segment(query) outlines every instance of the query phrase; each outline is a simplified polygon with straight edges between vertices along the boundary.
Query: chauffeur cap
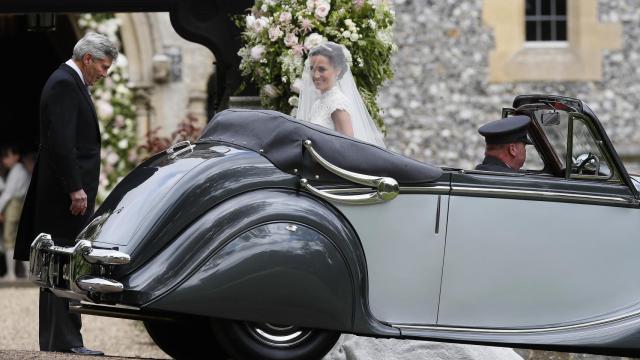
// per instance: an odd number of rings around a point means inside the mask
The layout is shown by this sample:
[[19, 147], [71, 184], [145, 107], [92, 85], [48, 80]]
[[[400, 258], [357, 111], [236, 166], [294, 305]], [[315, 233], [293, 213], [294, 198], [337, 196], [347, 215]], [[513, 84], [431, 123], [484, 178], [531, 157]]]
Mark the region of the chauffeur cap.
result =
[[531, 122], [530, 118], [528, 116], [518, 115], [490, 122], [480, 127], [477, 131], [484, 137], [487, 144], [504, 144], [516, 142], [522, 142], [526, 144], [532, 144], [527, 135], [528, 128]]

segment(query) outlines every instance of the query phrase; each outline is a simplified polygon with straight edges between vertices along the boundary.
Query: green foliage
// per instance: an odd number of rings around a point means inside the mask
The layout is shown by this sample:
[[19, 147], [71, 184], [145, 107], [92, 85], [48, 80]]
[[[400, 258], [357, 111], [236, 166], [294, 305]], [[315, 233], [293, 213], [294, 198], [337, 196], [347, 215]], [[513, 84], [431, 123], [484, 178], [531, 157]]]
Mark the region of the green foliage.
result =
[[327, 41], [332, 41], [343, 45], [350, 51], [352, 59], [351, 69], [366, 106], [379, 127], [384, 131], [384, 123], [375, 100], [377, 94], [384, 81], [392, 77], [390, 58], [395, 47], [392, 40], [392, 28], [395, 18], [389, 2], [385, 0], [257, 0], [249, 15], [241, 17], [236, 20], [239, 27], [243, 30], [242, 37], [245, 46], [238, 52], [242, 59], [240, 67], [242, 73], [260, 87], [262, 106], [288, 113], [293, 113], [297, 104], [299, 87], [305, 56], [311, 47]]

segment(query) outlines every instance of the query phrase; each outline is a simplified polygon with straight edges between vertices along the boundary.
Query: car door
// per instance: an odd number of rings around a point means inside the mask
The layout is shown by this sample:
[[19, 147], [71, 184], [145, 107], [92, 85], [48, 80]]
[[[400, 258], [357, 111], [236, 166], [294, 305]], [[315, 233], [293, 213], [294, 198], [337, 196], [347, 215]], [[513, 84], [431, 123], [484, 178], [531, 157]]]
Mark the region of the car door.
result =
[[570, 117], [567, 139], [559, 138], [551, 142], [567, 141], [567, 150], [559, 156], [566, 159], [567, 178], [559, 178], [545, 175], [460, 173], [453, 175], [448, 224], [438, 325], [480, 328], [527, 329], [562, 327], [606, 321], [636, 313], [640, 310], [640, 288], [637, 281], [640, 265], [637, 259], [640, 254], [640, 210], [633, 191], [611, 159], [598, 135], [585, 119]]
[[436, 324], [441, 281], [449, 187], [449, 175], [445, 174], [439, 181], [419, 186], [400, 188], [400, 195], [388, 202], [369, 205], [347, 205], [334, 202], [335, 206], [346, 216], [358, 234], [366, 256], [368, 275], [368, 292], [370, 309], [375, 318], [381, 321], [391, 323]]

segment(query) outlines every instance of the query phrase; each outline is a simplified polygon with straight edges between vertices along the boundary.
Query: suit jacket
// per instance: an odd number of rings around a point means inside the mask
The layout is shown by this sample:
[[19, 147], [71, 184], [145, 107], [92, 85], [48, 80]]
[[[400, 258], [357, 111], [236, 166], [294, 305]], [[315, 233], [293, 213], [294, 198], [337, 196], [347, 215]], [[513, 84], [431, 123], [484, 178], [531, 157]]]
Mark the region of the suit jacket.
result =
[[[51, 234], [56, 245], [73, 245], [76, 237], [91, 217], [97, 193], [99, 179], [101, 142], [97, 116], [88, 89], [76, 71], [66, 64], [62, 64], [49, 78], [42, 91], [40, 102], [40, 145], [31, 181], [25, 201], [17, 235], [14, 257], [20, 260], [28, 260], [30, 246], [36, 236], [42, 232]], [[70, 193], [82, 189], [86, 192], [88, 208], [83, 217], [70, 214]]]
[[504, 163], [500, 160], [494, 157], [490, 156], [486, 156], [481, 164], [478, 165], [474, 168], [477, 170], [491, 171], [502, 172], [508, 172], [515, 173], [520, 172], [509, 167]]

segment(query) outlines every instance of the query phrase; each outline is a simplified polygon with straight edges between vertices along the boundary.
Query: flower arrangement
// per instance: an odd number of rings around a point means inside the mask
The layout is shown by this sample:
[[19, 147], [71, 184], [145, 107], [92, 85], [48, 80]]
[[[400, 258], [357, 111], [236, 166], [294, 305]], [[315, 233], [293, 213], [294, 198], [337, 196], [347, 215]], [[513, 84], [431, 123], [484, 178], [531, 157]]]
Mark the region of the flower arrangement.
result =
[[188, 113], [185, 119], [182, 120], [178, 125], [176, 130], [172, 132], [169, 137], [161, 136], [158, 134], [161, 129], [160, 127], [156, 127], [147, 134], [147, 143], [139, 145], [138, 150], [141, 160], [146, 159], [155, 154], [164, 150], [173, 144], [186, 140], [193, 142], [196, 142], [200, 135], [202, 129], [198, 124], [199, 122], [197, 117], [193, 113]]
[[[120, 53], [116, 61], [112, 66], [109, 76], [92, 87], [92, 94], [99, 122], [102, 139], [101, 161], [102, 161], [97, 202], [101, 203], [120, 180], [137, 164], [138, 156], [136, 145], [136, 131], [135, 108], [132, 101], [133, 95], [128, 86], [127, 60], [124, 54]], [[78, 20], [78, 24], [84, 32], [92, 31], [102, 33], [115, 43], [120, 45], [119, 36], [120, 22], [111, 14], [82, 14]]]
[[344, 45], [351, 54], [351, 69], [360, 92], [370, 113], [380, 128], [384, 131], [384, 123], [375, 99], [383, 82], [392, 76], [390, 60], [394, 48], [392, 31], [395, 15], [388, 0], [257, 0], [248, 15], [238, 19], [237, 24], [241, 28], [244, 45], [239, 52], [241, 59], [240, 68], [242, 75], [249, 78], [259, 87], [261, 101], [263, 106], [295, 115], [305, 57], [310, 48], [328, 41], [332, 41]]

